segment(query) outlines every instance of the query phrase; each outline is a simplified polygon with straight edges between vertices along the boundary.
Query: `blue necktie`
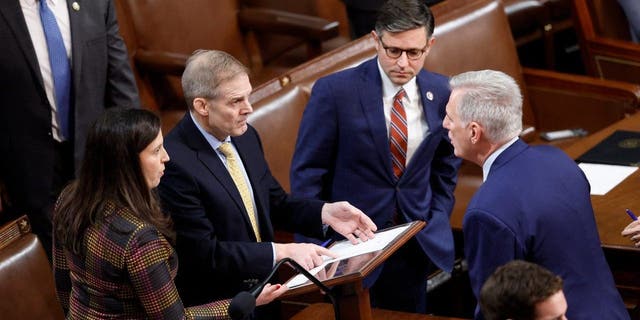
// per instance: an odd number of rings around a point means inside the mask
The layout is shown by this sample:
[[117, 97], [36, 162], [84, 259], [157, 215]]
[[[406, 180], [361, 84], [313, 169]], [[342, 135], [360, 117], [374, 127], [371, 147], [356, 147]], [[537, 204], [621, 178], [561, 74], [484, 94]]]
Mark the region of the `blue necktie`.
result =
[[46, 0], [40, 0], [40, 15], [47, 44], [51, 69], [53, 78], [57, 108], [58, 123], [62, 134], [65, 139], [70, 139], [69, 125], [71, 77], [71, 73], [69, 60], [61, 33], [55, 17], [53, 13], [46, 4]]

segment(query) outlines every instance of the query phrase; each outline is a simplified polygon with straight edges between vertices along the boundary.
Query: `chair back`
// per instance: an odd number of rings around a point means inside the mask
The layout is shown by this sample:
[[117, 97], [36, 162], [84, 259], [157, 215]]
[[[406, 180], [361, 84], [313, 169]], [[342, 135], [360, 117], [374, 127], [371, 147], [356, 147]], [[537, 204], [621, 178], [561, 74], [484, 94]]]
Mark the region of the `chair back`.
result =
[[3, 226], [0, 230], [0, 292], [4, 293], [0, 301], [0, 314], [3, 319], [64, 319], [64, 315], [56, 295], [53, 275], [51, 267], [45, 252], [38, 238], [32, 233], [28, 219], [24, 216]]
[[628, 21], [623, 11], [616, 0], [573, 0], [576, 24], [584, 61], [588, 74], [599, 78], [623, 81], [640, 84], [640, 45], [631, 41]]
[[501, 71], [513, 77], [523, 92], [523, 122], [528, 125], [535, 126], [534, 114], [528, 98], [522, 70], [506, 14], [500, 1], [472, 0], [447, 0], [432, 7], [436, 22], [436, 27], [434, 32], [435, 42], [425, 62], [425, 69], [451, 76], [468, 71], [491, 69]]
[[588, 16], [584, 17], [589, 19], [593, 27], [594, 35], [605, 38], [618, 39], [618, 40], [631, 41], [631, 37], [628, 22], [624, 12], [616, 0], [580, 0], [587, 4], [588, 12]]

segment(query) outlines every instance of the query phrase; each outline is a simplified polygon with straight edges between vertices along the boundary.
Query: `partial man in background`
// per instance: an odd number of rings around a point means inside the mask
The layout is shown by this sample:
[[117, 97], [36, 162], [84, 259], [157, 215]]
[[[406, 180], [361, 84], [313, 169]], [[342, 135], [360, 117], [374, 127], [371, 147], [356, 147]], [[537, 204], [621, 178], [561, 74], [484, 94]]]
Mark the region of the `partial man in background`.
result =
[[486, 281], [482, 287], [479, 300], [481, 310], [486, 320], [566, 320], [567, 302], [563, 292], [563, 282], [561, 278], [548, 270], [536, 264], [520, 260], [514, 260], [498, 268]]
[[391, 0], [382, 6], [371, 39], [375, 44], [378, 56], [356, 67], [339, 72], [320, 79], [316, 82], [302, 118], [292, 163], [291, 176], [291, 190], [295, 196], [310, 197], [327, 201], [349, 201], [372, 218], [378, 227], [385, 228], [416, 220], [427, 221], [426, 227], [392, 256], [365, 281], [366, 286], [373, 285], [370, 290], [371, 303], [375, 307], [419, 313], [427, 312], [426, 290], [428, 274], [438, 268], [451, 272], [454, 262], [454, 242], [449, 220], [454, 203], [453, 193], [460, 160], [456, 158], [441, 121], [445, 114], [445, 106], [449, 98], [448, 77], [424, 70], [424, 61], [435, 42], [433, 35], [434, 21], [431, 11], [422, 0]]
[[125, 45], [120, 35], [113, 3], [109, 0], [5, 0], [0, 2], [0, 38], [2, 42], [0, 53], [0, 143], [0, 220], [7, 221], [24, 214], [28, 215], [32, 227], [51, 258], [51, 211], [58, 194], [67, 182], [74, 177], [74, 172], [82, 157], [87, 132], [92, 122], [109, 106], [139, 107], [138, 93], [129, 63]]
[[[510, 76], [498, 71], [484, 70], [464, 73], [451, 78], [450, 83], [452, 92], [442, 125], [448, 130], [456, 155], [482, 167], [484, 181], [469, 203], [463, 220], [464, 252], [469, 265], [469, 274], [474, 294], [479, 297], [481, 286], [498, 266], [517, 259], [539, 264], [564, 279], [564, 292], [569, 305], [567, 315], [568, 319], [630, 319], [615, 284], [602, 249], [591, 203], [589, 183], [577, 164], [560, 149], [546, 145], [530, 146], [518, 138], [522, 128], [522, 96], [517, 84]], [[482, 318], [477, 309], [476, 319]]]

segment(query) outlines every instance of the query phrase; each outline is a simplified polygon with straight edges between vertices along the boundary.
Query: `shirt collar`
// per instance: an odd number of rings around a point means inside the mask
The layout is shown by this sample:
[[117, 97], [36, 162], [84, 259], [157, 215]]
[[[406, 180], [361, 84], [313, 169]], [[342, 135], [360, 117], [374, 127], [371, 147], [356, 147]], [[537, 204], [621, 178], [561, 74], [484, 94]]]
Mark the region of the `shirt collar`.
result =
[[377, 59], [378, 70], [380, 74], [382, 81], [382, 91], [383, 97], [389, 97], [391, 98], [403, 87], [406, 93], [405, 97], [409, 103], [412, 103], [411, 99], [414, 97], [417, 90], [416, 78], [415, 76], [405, 84], [401, 86], [394, 84], [389, 78], [382, 68], [380, 64], [379, 59]]
[[189, 114], [192, 120], [196, 127], [200, 132], [213, 149], [217, 151], [218, 147], [223, 143], [226, 142], [230, 142], [230, 137], [228, 136], [222, 141], [219, 140], [211, 134], [202, 128], [191, 112], [189, 112]]
[[[21, 0], [30, 5], [39, 5], [39, 1], [46, 1], [50, 2], [55, 6], [56, 6], [63, 2], [60, 0]], [[48, 2], [47, 4], [49, 4]]]
[[501, 146], [496, 150], [487, 158], [483, 164], [482, 168], [483, 170], [483, 183], [487, 178], [492, 165], [499, 155], [503, 152], [510, 146], [517, 141], [519, 137], [517, 136], [516, 136]]

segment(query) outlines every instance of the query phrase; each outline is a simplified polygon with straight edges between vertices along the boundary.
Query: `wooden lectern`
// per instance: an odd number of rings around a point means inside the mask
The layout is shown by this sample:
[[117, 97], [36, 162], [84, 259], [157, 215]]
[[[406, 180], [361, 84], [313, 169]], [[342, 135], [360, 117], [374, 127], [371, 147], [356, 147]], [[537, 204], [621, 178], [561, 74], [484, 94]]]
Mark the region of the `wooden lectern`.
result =
[[[334, 288], [339, 309], [341, 319], [358, 319], [369, 320], [373, 319], [368, 289], [363, 287], [363, 279], [388, 258], [399, 248], [403, 245], [425, 226], [425, 221], [415, 221], [404, 225], [400, 225], [392, 228], [404, 227], [408, 225], [408, 228], [391, 242], [382, 250], [364, 254], [335, 262], [328, 265], [315, 276], [327, 286]], [[282, 297], [284, 298], [304, 294], [319, 290], [311, 281], [291, 289]], [[324, 307], [331, 307], [328, 304]]]

